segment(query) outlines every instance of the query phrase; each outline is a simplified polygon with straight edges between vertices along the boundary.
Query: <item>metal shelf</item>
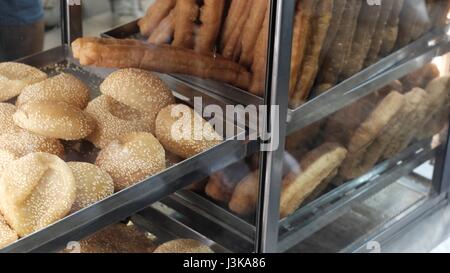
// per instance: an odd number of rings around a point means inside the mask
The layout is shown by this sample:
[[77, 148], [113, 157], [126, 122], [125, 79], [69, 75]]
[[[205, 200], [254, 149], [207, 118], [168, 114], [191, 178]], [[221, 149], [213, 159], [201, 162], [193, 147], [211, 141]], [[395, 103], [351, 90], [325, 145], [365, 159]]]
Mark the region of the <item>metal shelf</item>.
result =
[[[420, 165], [434, 157], [435, 151], [430, 149], [430, 140], [425, 140], [411, 146], [397, 156], [378, 165], [365, 175], [357, 179], [348, 182], [323, 195], [299, 209], [296, 213], [280, 221], [280, 229], [279, 252], [285, 251], [310, 236], [348, 211], [355, 201], [362, 200], [381, 190], [403, 176], [408, 174]], [[251, 220], [242, 218], [232, 213], [225, 208], [194, 192], [183, 190], [172, 195], [161, 202], [188, 218], [192, 218], [200, 232], [206, 232], [203, 222], [206, 221], [222, 228], [223, 232], [236, 236], [242, 240], [251, 243], [255, 235], [255, 227]], [[216, 239], [212, 233], [213, 240], [220, 242], [220, 235]]]
[[[208, 177], [210, 174], [242, 159], [247, 155], [247, 142], [228, 139], [211, 149], [167, 169], [133, 186], [115, 194], [106, 199], [67, 217], [35, 233], [23, 238], [9, 246], [0, 250], [0, 253], [7, 252], [51, 252], [65, 247], [67, 242], [79, 240], [109, 225], [120, 221], [128, 217], [173, 193], [193, 183]], [[74, 73], [91, 88], [93, 98], [98, 95], [98, 85], [104, 76], [113, 70], [94, 69], [82, 67], [72, 58], [69, 47], [62, 46], [19, 61], [47, 70], [51, 75], [60, 72]], [[178, 100], [186, 101], [194, 95], [199, 96], [197, 91], [176, 81], [164, 79], [173, 90]], [[207, 100], [219, 105], [224, 104], [214, 98], [201, 95]], [[241, 129], [235, 133], [244, 140], [245, 130]]]

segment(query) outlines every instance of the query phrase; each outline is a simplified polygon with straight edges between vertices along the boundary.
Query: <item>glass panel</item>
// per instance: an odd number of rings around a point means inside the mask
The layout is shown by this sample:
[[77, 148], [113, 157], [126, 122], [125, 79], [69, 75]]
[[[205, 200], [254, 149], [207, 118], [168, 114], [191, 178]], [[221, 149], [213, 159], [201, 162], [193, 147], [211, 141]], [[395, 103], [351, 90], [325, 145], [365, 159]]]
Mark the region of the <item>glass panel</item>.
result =
[[[370, 245], [364, 246], [365, 241], [404, 217], [419, 205], [435, 195], [434, 173], [442, 170], [435, 170], [436, 150], [445, 148], [447, 137], [450, 107], [449, 94], [449, 55], [444, 55], [375, 92], [368, 95], [332, 115], [323, 121], [296, 132], [287, 137], [286, 148], [291, 155], [299, 155], [299, 171], [284, 186], [281, 198], [281, 212], [289, 201], [291, 205], [284, 215], [288, 216], [280, 226], [280, 243], [282, 247], [291, 246], [289, 252], [311, 252], [366, 251], [382, 251], [384, 246], [374, 242]], [[302, 241], [295, 246], [291, 242], [296, 240]]]

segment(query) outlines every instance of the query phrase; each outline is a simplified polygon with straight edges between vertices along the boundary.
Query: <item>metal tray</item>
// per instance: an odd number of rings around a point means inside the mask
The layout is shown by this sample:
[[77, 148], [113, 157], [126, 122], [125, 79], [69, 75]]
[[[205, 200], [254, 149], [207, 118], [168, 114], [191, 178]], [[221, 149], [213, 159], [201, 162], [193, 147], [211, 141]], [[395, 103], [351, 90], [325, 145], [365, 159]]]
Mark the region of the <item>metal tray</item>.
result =
[[[332, 190], [304, 206], [288, 217], [280, 220], [279, 251], [283, 252], [315, 233], [351, 209], [353, 203], [367, 198], [391, 184], [401, 177], [410, 173], [417, 167], [434, 157], [436, 152], [430, 148], [430, 140], [425, 140], [411, 146], [407, 149], [393, 158], [379, 164], [365, 175]], [[252, 221], [239, 217], [207, 198], [194, 192], [184, 190], [176, 193], [161, 201], [163, 203], [188, 218], [192, 218], [198, 231], [202, 233], [208, 232], [205, 227], [211, 228], [213, 223], [229, 235], [223, 243], [222, 238], [221, 232], [207, 235], [212, 239], [223, 244], [233, 236], [249, 244], [253, 243], [256, 229]], [[203, 224], [208, 221], [208, 225]]]
[[[210, 174], [244, 158], [247, 154], [247, 142], [233, 139], [226, 139], [225, 141], [209, 150], [189, 159], [183, 161], [133, 186], [115, 194], [106, 199], [67, 217], [35, 233], [23, 238], [0, 251], [1, 252], [51, 252], [65, 247], [67, 242], [80, 240], [88, 235], [109, 225], [120, 221], [128, 217], [171, 194], [193, 183], [206, 178]], [[18, 61], [43, 69], [50, 74], [55, 74], [61, 72], [72, 73], [83, 81], [91, 88], [93, 98], [99, 94], [98, 87], [104, 77], [114, 70], [100, 69], [80, 66], [72, 57], [69, 47], [61, 46]], [[189, 104], [192, 96], [200, 96], [199, 91], [174, 79], [162, 77], [173, 91], [177, 99]], [[222, 106], [222, 102], [202, 94], [203, 99]], [[237, 129], [235, 137], [243, 137], [245, 130]]]
[[[431, 31], [412, 43], [384, 58], [378, 62], [370, 66], [348, 79], [331, 88], [325, 93], [296, 108], [292, 108], [288, 109], [288, 133], [305, 127], [324, 118], [363, 97], [383, 87], [390, 82], [399, 78], [419, 68], [429, 62], [435, 57], [441, 55], [450, 51], [448, 36], [448, 26]], [[219, 82], [186, 75], [172, 74], [171, 77], [200, 88], [208, 93], [218, 95], [236, 104], [249, 105], [260, 105], [264, 103], [262, 98], [255, 95], [249, 92], [224, 83]], [[102, 33], [102, 37], [125, 38], [132, 38], [142, 40], [146, 39], [139, 34], [139, 30], [136, 20], [126, 24], [112, 29]]]

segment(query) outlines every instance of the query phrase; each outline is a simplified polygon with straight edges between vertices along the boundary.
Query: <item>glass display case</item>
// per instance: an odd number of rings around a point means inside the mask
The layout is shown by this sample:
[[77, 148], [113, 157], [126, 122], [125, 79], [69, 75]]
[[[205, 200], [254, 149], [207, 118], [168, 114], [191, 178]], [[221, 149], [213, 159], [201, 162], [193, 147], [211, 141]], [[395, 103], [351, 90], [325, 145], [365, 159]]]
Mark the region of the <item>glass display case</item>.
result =
[[[215, 0], [191, 1], [159, 0], [146, 2], [147, 12], [140, 18], [104, 31], [97, 37], [82, 37], [91, 24], [83, 24], [82, 7], [90, 0], [76, 1], [63, 0], [60, 4], [62, 45], [15, 61], [41, 70], [51, 77], [66, 73], [74, 76], [85, 84], [92, 100], [83, 112], [93, 117], [97, 124], [91, 135], [62, 141], [65, 151], [64, 161], [80, 161], [95, 164], [110, 175], [114, 184], [114, 193], [89, 203], [83, 209], [67, 212], [51, 222], [18, 236], [2, 248], [0, 252], [172, 252], [176, 243], [192, 252], [379, 252], [387, 249], [393, 238], [418, 221], [447, 205], [450, 177], [448, 134], [450, 105], [450, 47], [448, 21], [450, 1], [446, 0], [327, 0], [267, 1]], [[164, 154], [164, 168], [145, 173], [147, 160], [158, 156], [154, 150], [138, 161], [131, 157], [112, 157], [112, 167], [104, 163], [117, 147], [133, 139], [117, 125], [111, 130], [111, 137], [103, 143], [92, 136], [107, 132], [94, 101], [109, 100], [108, 112], [117, 124], [133, 124], [138, 119], [152, 118], [155, 128], [140, 127], [123, 130], [154, 135]], [[173, 103], [194, 109], [205, 121], [200, 129], [212, 127], [219, 139], [174, 139], [174, 127], [163, 126], [170, 118], [161, 115]], [[5, 217], [4, 225], [15, 230], [12, 194], [7, 194], [8, 174], [0, 178], [0, 210]], [[140, 75], [145, 70], [151, 70], [174, 97], [165, 103], [160, 86]], [[36, 130], [14, 117], [14, 122], [24, 129], [36, 134]], [[17, 100], [8, 98], [20, 110], [26, 87]], [[110, 79], [123, 72], [115, 83]], [[191, 120], [184, 120], [181, 125], [191, 124]], [[5, 149], [0, 137], [0, 151]]]

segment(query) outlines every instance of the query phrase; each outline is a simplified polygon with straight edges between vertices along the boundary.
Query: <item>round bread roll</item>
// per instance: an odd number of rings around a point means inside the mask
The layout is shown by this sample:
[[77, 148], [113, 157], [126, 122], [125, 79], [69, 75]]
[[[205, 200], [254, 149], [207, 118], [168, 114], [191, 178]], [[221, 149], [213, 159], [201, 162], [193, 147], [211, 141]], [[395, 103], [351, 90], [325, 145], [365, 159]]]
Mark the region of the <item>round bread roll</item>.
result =
[[196, 240], [188, 239], [178, 239], [176, 240], [170, 241], [163, 244], [157, 247], [153, 253], [214, 253], [209, 247]]
[[[191, 108], [182, 104], [170, 105], [161, 110], [157, 117], [156, 124], [156, 136], [158, 139], [167, 150], [185, 159], [196, 155], [217, 145], [223, 140], [222, 137], [215, 132], [213, 127]], [[197, 127], [201, 130], [196, 132]]]
[[25, 156], [13, 162], [6, 167], [0, 179], [0, 207], [4, 216], [8, 223], [17, 233], [21, 237], [25, 236], [59, 220], [68, 214], [76, 198], [76, 186], [74, 177], [71, 170], [67, 164], [55, 155], [43, 153], [34, 153]]
[[19, 95], [26, 86], [45, 80], [48, 75], [38, 69], [25, 64], [18, 63], [12, 62], [4, 62], [0, 64], [0, 101], [6, 101]]
[[0, 103], [0, 134], [11, 133], [15, 132], [19, 129], [14, 123], [13, 116], [17, 109], [13, 104], [7, 103]]
[[45, 101], [41, 102], [32, 102], [22, 105], [13, 116], [14, 122], [20, 127], [39, 135], [66, 140], [77, 140], [85, 138], [92, 133], [95, 127], [95, 121], [81, 110], [64, 102], [58, 102]]
[[109, 75], [100, 86], [100, 91], [105, 94], [126, 105], [137, 110], [151, 114], [155, 118], [159, 111], [166, 106], [175, 103], [174, 97], [171, 91], [159, 77], [148, 71], [134, 68], [128, 68], [119, 70]]
[[114, 184], [112, 178], [104, 171], [92, 164], [80, 162], [69, 162], [68, 164], [72, 171], [76, 182], [76, 199], [72, 207], [72, 212], [75, 212], [81, 209], [89, 206], [97, 202], [106, 198], [114, 193]]
[[100, 152], [96, 162], [98, 166], [110, 174], [113, 179], [116, 191], [122, 190], [148, 177], [165, 169], [166, 167], [165, 154], [165, 150], [155, 137], [149, 133], [130, 133], [122, 136], [117, 140], [112, 141], [107, 147]]
[[74, 76], [70, 74], [63, 73], [47, 79], [43, 81], [26, 87], [19, 96], [16, 103], [17, 108], [28, 102], [51, 101], [62, 101], [67, 103], [80, 109], [84, 109], [87, 105], [89, 101], [89, 89], [84, 83]]
[[96, 120], [97, 126], [96, 130], [86, 138], [90, 141], [98, 148], [103, 149], [112, 141], [117, 139], [122, 135], [133, 132], [154, 132], [154, 119], [148, 115], [140, 112], [120, 103], [109, 97], [103, 95], [90, 102], [85, 111]]
[[[111, 225], [85, 239], [80, 241], [80, 252], [83, 253], [151, 253], [155, 247], [154, 243], [133, 225], [128, 225], [120, 223], [118, 224]], [[69, 250], [64, 252], [70, 252]]]
[[3, 216], [4, 215], [0, 214], [0, 249], [1, 249], [9, 245], [17, 240], [18, 240], [18, 236], [16, 232], [10, 228]]
[[11, 162], [28, 154], [33, 153], [40, 152], [52, 154], [56, 155], [61, 158], [65, 157], [64, 156], [64, 148], [60, 141], [56, 139], [52, 138], [43, 137], [21, 129], [15, 132], [0, 135], [0, 172]]

